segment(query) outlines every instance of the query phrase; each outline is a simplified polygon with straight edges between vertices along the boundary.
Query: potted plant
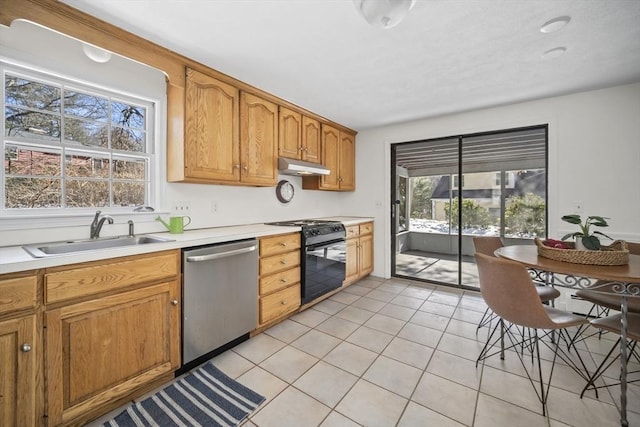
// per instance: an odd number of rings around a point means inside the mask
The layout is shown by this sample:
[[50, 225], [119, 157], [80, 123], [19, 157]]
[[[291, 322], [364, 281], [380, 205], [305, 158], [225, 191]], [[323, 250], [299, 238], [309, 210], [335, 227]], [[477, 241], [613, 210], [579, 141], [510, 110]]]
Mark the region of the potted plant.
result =
[[562, 241], [574, 236], [576, 240], [576, 249], [591, 250], [600, 250], [601, 246], [600, 241], [597, 235], [601, 235], [610, 239], [612, 238], [599, 231], [590, 231], [590, 226], [607, 227], [608, 224], [605, 217], [597, 216], [589, 216], [583, 222], [580, 215], [576, 214], [561, 216], [562, 220], [572, 224], [576, 224], [580, 227], [580, 231], [569, 233], [562, 237]]

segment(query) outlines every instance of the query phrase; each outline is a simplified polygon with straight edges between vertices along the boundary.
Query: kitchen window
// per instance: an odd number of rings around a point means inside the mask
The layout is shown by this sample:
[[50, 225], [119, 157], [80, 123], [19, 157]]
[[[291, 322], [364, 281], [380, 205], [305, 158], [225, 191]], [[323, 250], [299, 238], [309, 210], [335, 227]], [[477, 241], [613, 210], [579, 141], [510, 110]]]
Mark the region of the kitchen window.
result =
[[108, 211], [132, 211], [132, 207], [152, 204], [153, 131], [154, 103], [100, 87], [93, 87], [66, 79], [0, 63], [3, 79], [4, 132], [2, 139], [4, 166], [0, 172], [2, 180], [2, 214], [11, 215], [17, 213], [50, 213], [94, 211], [98, 208]]

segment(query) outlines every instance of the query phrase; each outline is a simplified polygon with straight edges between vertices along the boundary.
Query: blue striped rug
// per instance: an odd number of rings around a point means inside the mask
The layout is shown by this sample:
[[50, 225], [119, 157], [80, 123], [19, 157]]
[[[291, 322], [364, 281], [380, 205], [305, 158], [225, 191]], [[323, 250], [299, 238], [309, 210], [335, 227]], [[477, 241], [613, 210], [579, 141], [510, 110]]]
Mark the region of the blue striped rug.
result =
[[176, 426], [236, 426], [263, 402], [265, 398], [227, 376], [215, 367], [212, 362], [208, 363], [186, 375], [143, 401], [134, 403], [114, 418], [104, 423], [103, 427], [156, 426], [167, 427]]

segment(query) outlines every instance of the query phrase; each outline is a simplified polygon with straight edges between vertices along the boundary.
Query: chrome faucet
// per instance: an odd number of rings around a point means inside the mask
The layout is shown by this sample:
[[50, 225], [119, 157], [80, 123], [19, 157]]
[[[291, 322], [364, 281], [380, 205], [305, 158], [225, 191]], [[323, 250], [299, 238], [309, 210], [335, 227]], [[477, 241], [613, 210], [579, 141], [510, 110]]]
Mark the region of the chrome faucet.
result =
[[90, 226], [90, 238], [95, 239], [99, 238], [100, 232], [105, 220], [110, 224], [113, 224], [114, 221], [112, 217], [108, 215], [101, 216], [101, 211], [96, 211], [93, 221]]

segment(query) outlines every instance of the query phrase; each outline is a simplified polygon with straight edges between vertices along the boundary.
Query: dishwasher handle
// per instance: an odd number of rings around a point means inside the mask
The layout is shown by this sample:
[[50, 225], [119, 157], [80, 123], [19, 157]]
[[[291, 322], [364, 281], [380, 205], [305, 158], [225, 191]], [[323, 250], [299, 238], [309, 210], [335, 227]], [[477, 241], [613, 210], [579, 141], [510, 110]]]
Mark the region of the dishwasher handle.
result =
[[253, 245], [248, 247], [238, 249], [225, 252], [203, 255], [186, 256], [186, 262], [201, 262], [219, 259], [237, 255], [252, 252], [257, 249], [257, 245]]

